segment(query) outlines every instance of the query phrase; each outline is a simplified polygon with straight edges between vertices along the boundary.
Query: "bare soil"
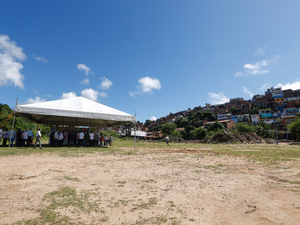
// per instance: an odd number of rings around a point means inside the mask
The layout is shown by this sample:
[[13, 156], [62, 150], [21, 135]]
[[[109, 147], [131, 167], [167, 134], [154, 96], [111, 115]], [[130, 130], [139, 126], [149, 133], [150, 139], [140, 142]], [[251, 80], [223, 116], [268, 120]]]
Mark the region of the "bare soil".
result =
[[294, 176], [300, 173], [299, 160], [283, 162], [273, 166], [267, 166], [257, 162], [250, 161], [246, 158], [215, 154], [209, 154], [205, 151], [161, 149], [139, 149], [138, 154], [89, 154], [79, 157], [61, 157], [55, 154], [35, 154], [20, 156], [12, 156], [0, 157], [0, 224], [12, 224], [21, 221], [26, 221], [41, 217], [39, 209], [44, 209], [51, 203], [45, 200], [46, 194], [56, 191], [63, 187], [69, 187], [75, 189], [77, 193], [89, 191], [94, 193], [89, 199], [90, 202], [98, 203], [87, 212], [72, 206], [63, 206], [53, 209], [62, 216], [67, 216], [72, 223], [99, 224], [262, 224], [299, 224], [300, 218], [300, 176], [297, 181]]

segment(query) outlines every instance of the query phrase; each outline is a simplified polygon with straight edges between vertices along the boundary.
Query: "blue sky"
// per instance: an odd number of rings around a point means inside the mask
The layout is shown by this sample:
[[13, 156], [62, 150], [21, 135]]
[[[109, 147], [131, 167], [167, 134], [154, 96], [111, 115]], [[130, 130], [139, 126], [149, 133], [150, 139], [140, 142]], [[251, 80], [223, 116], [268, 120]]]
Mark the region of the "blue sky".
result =
[[300, 53], [300, 1], [254, 0], [249, 1], [231, 0], [226, 1], [220, 0], [209, 1], [199, 0], [180, 1], [176, 0], [163, 0], [143, 1], [139, 0], [59, 1], [34, 1], [1, 1], [0, 13], [0, 102], [14, 108], [17, 97], [20, 104], [54, 100], [76, 96], [83, 96], [133, 115], [137, 109], [137, 119], [143, 122], [147, 119], [153, 119], [208, 103], [216, 104], [228, 101], [231, 98], [242, 97], [249, 100], [252, 94], [263, 94], [266, 89], [273, 86], [280, 86], [284, 89], [300, 89], [300, 75], [299, 71]]

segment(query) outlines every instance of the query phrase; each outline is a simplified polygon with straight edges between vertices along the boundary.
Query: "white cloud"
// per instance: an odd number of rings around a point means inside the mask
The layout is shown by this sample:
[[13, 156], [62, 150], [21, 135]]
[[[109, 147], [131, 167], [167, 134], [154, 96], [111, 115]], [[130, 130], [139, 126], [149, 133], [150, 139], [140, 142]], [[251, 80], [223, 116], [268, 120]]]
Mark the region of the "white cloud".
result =
[[89, 81], [89, 79], [84, 79], [84, 80], [79, 83], [82, 84], [89, 84], [90, 79]]
[[47, 63], [48, 61], [48, 60], [41, 56], [40, 57], [36, 56], [36, 54], [33, 55], [33, 56], [35, 60], [39, 61], [40, 62]]
[[253, 93], [247, 88], [248, 87], [242, 86], [243, 88], [243, 92], [246, 94], [250, 95], [251, 99], [253, 97]]
[[25, 104], [29, 104], [43, 102], [48, 101], [45, 99], [40, 98], [42, 97], [35, 97], [35, 99], [31, 98], [27, 99], [27, 102], [26, 100]]
[[153, 116], [151, 117], [150, 118], [151, 121], [156, 121], [158, 119], [154, 116]]
[[270, 87], [269, 83], [266, 83], [262, 85], [259, 89], [260, 91], [264, 91], [269, 87]]
[[38, 91], [36, 89], [32, 89], [32, 91], [36, 94], [38, 94]]
[[97, 87], [104, 90], [105, 90], [109, 89], [113, 84], [110, 80], [105, 77], [103, 77], [99, 79], [103, 79], [103, 80], [99, 86]]
[[254, 55], [256, 56], [259, 55], [263, 55], [265, 51], [268, 47], [268, 46], [263, 47], [265, 48], [259, 48], [255, 51]]
[[244, 77], [248, 75], [259, 75], [267, 73], [269, 73], [268, 66], [272, 63], [276, 63], [279, 58], [278, 55], [276, 55], [270, 60], [264, 60], [257, 62], [253, 64], [245, 64], [243, 67], [246, 69], [242, 72], [237, 72], [235, 75], [235, 77]]
[[22, 89], [24, 88], [24, 83], [23, 85], [24, 76], [20, 72], [24, 66], [18, 61], [22, 61], [26, 59], [26, 55], [23, 53], [23, 49], [20, 47], [16, 46], [15, 42], [11, 41], [9, 37], [6, 35], [0, 35], [0, 87], [5, 85], [9, 85], [13, 84], [18, 87]]
[[98, 95], [103, 98], [106, 98], [107, 97], [107, 93], [102, 92], [98, 92]]
[[213, 93], [209, 92], [208, 94], [210, 98], [211, 103], [214, 104], [221, 104], [227, 102], [229, 102], [229, 98], [226, 97], [223, 93], [224, 92], [217, 93]]
[[78, 69], [86, 72], [84, 73], [87, 75], [89, 75], [91, 69], [84, 64], [78, 64], [77, 66], [77, 70]]
[[159, 90], [161, 89], [161, 85], [160, 81], [157, 78], [143, 77], [138, 80], [138, 81], [140, 85], [136, 87], [140, 90], [138, 91], [133, 91], [135, 92], [129, 91], [129, 95], [133, 97], [134, 96], [138, 94], [140, 94], [140, 95], [145, 93], [152, 92], [153, 89]]
[[275, 86], [278, 87], [282, 87], [282, 90], [293, 89], [291, 90], [296, 90], [300, 89], [300, 81], [296, 81], [293, 83], [288, 83], [284, 85], [284, 84], [279, 83]]
[[74, 92], [70, 92], [68, 93], [62, 93], [62, 96], [59, 98], [63, 99], [67, 99], [77, 97], [76, 93]]
[[98, 97], [106, 98], [107, 96], [107, 94], [103, 92], [99, 92], [90, 88], [91, 89], [86, 89], [81, 92], [81, 95], [86, 98], [93, 100], [93, 101], [97, 101], [98, 99]]

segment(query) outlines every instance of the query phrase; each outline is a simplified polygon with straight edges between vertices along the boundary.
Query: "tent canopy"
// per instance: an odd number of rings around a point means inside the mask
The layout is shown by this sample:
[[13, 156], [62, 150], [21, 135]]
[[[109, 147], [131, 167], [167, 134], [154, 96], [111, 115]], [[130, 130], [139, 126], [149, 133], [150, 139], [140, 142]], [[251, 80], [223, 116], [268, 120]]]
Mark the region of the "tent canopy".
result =
[[75, 98], [64, 99], [52, 101], [30, 104], [22, 105], [18, 105], [15, 110], [16, 113], [30, 121], [40, 124], [53, 125], [69, 125], [80, 126], [103, 127], [113, 126], [120, 125], [126, 123], [133, 122], [137, 119], [134, 116], [93, 101], [82, 97], [73, 97]]

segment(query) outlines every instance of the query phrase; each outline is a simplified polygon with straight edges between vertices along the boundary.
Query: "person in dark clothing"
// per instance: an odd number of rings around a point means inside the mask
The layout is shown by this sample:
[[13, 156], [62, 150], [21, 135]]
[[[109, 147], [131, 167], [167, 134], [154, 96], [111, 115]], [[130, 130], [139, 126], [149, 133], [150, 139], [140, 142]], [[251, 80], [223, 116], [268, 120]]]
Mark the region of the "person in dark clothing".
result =
[[50, 140], [52, 148], [54, 145], [54, 135], [55, 131], [53, 131], [50, 136]]
[[17, 134], [17, 147], [21, 147], [22, 145], [22, 134], [21, 129], [18, 129]]

